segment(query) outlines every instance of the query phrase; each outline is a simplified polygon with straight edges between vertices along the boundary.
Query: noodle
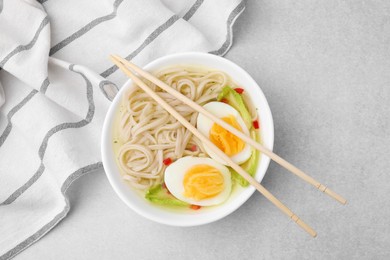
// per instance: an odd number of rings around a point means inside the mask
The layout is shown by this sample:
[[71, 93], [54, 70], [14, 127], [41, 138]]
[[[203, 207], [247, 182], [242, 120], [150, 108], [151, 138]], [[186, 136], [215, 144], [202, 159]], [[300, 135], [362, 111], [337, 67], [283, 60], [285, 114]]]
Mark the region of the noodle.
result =
[[[166, 158], [177, 159], [188, 155], [204, 157], [206, 156], [202, 143], [156, 102], [139, 88], [132, 86], [123, 97], [119, 122], [118, 135], [120, 147], [117, 154], [120, 168], [124, 179], [137, 189], [144, 190], [162, 182], [164, 171], [166, 167], [162, 161]], [[213, 71], [190, 67], [176, 67], [164, 69], [155, 74], [158, 78], [202, 106], [211, 101], [215, 101], [222, 88], [228, 84], [233, 87], [234, 83], [223, 72]], [[146, 84], [191, 123], [195, 125], [198, 113], [172, 96], [148, 81]], [[194, 146], [198, 148], [192, 152]]]

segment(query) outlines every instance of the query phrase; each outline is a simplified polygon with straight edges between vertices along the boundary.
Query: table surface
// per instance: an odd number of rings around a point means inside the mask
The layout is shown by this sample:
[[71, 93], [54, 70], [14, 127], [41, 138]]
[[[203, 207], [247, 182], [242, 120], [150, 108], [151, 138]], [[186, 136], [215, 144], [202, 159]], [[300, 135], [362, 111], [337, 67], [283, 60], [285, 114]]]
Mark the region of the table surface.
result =
[[275, 126], [275, 152], [305, 170], [311, 175], [347, 198], [349, 203], [344, 207], [307, 184], [272, 162], [263, 181], [264, 186], [319, 232], [316, 239], [311, 238], [262, 196], [256, 193], [237, 211], [218, 222], [198, 227], [185, 228], [171, 227], [155, 223], [141, 217], [127, 207], [116, 195], [110, 186], [103, 170], [85, 176], [76, 181], [67, 192], [72, 207], [67, 217], [38, 242], [18, 255], [16, 259], [253, 259], [320, 259], [381, 258], [390, 257], [390, 199], [390, 176], [390, 1], [264, 1], [248, 1], [246, 10], [236, 23], [234, 29], [234, 45], [226, 57], [246, 69], [260, 85], [268, 100], [273, 114]]

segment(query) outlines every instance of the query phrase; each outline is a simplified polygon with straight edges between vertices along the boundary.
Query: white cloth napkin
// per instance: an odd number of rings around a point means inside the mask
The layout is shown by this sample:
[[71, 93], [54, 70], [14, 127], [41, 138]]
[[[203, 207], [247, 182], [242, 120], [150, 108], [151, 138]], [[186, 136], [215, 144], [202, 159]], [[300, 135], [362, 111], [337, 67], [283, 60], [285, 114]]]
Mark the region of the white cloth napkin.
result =
[[110, 53], [118, 54], [142, 66], [153, 59], [173, 52], [196, 51], [225, 55], [232, 44], [232, 26], [235, 20], [245, 8], [245, 2], [240, 0], [100, 0], [69, 0], [65, 1], [43, 0], [0, 0], [0, 192], [0, 259], [11, 258], [36, 241], [63, 219], [69, 210], [69, 204], [65, 192], [72, 182], [80, 176], [102, 167], [100, 153], [100, 136], [103, 120], [114, 91], [126, 81], [126, 77], [107, 59]]

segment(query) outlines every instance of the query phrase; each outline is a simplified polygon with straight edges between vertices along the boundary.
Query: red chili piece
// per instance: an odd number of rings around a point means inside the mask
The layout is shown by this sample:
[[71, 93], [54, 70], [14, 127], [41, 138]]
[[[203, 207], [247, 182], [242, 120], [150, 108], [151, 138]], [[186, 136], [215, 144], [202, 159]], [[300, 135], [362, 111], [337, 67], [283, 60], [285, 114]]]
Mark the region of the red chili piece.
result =
[[227, 99], [224, 98], [220, 100], [222, 102], [228, 104], [229, 103]]
[[259, 124], [258, 120], [254, 120], [256, 121], [253, 121], [253, 126], [255, 129], [259, 129]]
[[171, 164], [172, 163], [172, 159], [171, 158], [167, 158], [163, 160], [163, 164], [167, 166]]
[[194, 152], [198, 150], [196, 145], [192, 145], [190, 149], [190, 150]]
[[201, 207], [202, 206], [196, 205], [190, 205], [190, 208], [194, 210], [199, 210]]
[[240, 88], [236, 88], [234, 89], [238, 94], [242, 94], [244, 91], [244, 89]]

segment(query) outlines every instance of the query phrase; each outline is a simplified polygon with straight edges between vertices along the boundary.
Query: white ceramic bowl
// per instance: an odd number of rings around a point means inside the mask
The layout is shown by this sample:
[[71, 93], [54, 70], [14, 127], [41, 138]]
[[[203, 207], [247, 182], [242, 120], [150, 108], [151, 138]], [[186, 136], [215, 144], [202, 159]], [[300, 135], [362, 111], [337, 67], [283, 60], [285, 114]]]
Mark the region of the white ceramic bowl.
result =
[[[209, 223], [220, 219], [231, 213], [238, 208], [252, 195], [255, 190], [252, 186], [246, 188], [236, 195], [231, 196], [226, 202], [220, 205], [209, 208], [203, 208], [200, 210], [176, 211], [167, 209], [151, 204], [122, 180], [113, 150], [113, 124], [116, 113], [121, 101], [121, 97], [125, 90], [133, 83], [129, 80], [123, 86], [113, 101], [106, 116], [103, 128], [101, 150], [102, 148], [102, 158], [105, 171], [111, 185], [120, 198], [132, 209], [141, 215], [151, 220], [161, 223], [174, 226], [194, 226]], [[162, 57], [150, 63], [144, 67], [145, 70], [154, 71], [167, 66], [178, 65], [198, 65], [223, 71], [232, 77], [234, 81], [244, 88], [251, 98], [258, 110], [262, 143], [266, 147], [272, 150], [274, 139], [274, 130], [273, 121], [270, 109], [266, 99], [260, 88], [250, 75], [241, 68], [232, 62], [224, 58], [210, 54], [198, 53], [181, 53]], [[269, 165], [269, 157], [261, 156], [260, 162], [255, 177], [257, 181], [261, 182]]]

